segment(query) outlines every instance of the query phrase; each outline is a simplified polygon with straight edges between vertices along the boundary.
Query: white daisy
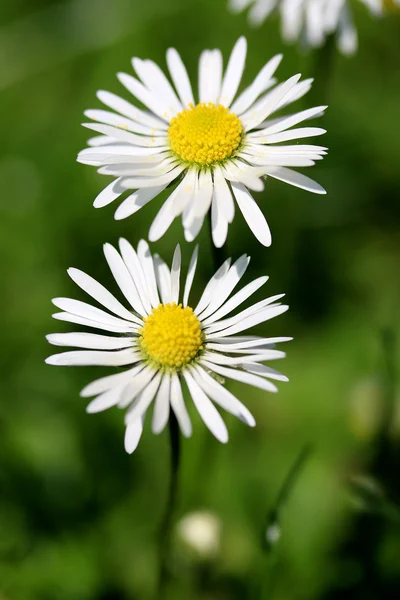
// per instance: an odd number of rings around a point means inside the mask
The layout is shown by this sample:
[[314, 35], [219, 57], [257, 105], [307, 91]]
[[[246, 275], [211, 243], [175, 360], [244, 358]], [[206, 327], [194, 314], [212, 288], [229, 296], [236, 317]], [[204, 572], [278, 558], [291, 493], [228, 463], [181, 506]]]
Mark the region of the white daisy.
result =
[[220, 50], [206, 50], [201, 54], [199, 66], [199, 98], [196, 104], [185, 66], [175, 48], [167, 50], [167, 64], [174, 88], [158, 66], [150, 60], [132, 59], [133, 67], [139, 79], [124, 73], [117, 74], [120, 81], [149, 111], [144, 111], [110, 92], [98, 91], [98, 98], [113, 111], [89, 110], [84, 114], [95, 122], [83, 124], [101, 135], [88, 141], [89, 147], [79, 153], [77, 161], [98, 167], [99, 173], [117, 177], [94, 201], [95, 208], [105, 206], [121, 196], [128, 189], [136, 189], [120, 205], [115, 214], [115, 219], [122, 219], [133, 214], [171, 184], [177, 184], [154, 220], [148, 237], [153, 242], [163, 235], [177, 216], [181, 214], [186, 240], [191, 242], [200, 231], [205, 216], [211, 207], [213, 243], [219, 247], [225, 243], [228, 227], [234, 216], [234, 199], [257, 239], [266, 246], [271, 244], [271, 236], [266, 220], [248, 189], [260, 191], [265, 187], [262, 177], [269, 176], [320, 195], [326, 191], [317, 183], [290, 168], [311, 166], [326, 154], [326, 148], [313, 145], [289, 145], [280, 143], [324, 134], [326, 130], [315, 127], [293, 127], [304, 121], [322, 115], [326, 106], [319, 106], [287, 116], [275, 116], [276, 112], [306, 94], [312, 85], [311, 78], [300, 82], [300, 74], [271, 89], [277, 81], [272, 77], [283, 56], [277, 54], [261, 70], [251, 85], [238, 95], [246, 56], [246, 39], [240, 38], [234, 47], [224, 74]]
[[152, 431], [159, 434], [168, 423], [170, 408], [174, 412], [184, 436], [190, 436], [192, 432], [191, 422], [183, 399], [182, 382], [186, 384], [195, 406], [204, 422], [217, 439], [225, 443], [228, 439], [227, 429], [214, 403], [236, 416], [250, 426], [255, 426], [254, 418], [243, 404], [221, 384], [224, 378], [231, 378], [274, 393], [278, 390], [270, 380], [288, 381], [286, 377], [262, 362], [284, 357], [284, 353], [274, 348], [274, 344], [292, 339], [237, 335], [286, 311], [288, 306], [280, 304], [281, 294], [256, 303], [232, 316], [228, 316], [266, 282], [268, 277], [260, 277], [231, 295], [247, 268], [250, 258], [243, 254], [231, 267], [229, 258], [218, 270], [209, 282], [194, 310], [189, 304], [189, 296], [197, 264], [198, 248], [193, 253], [183, 291], [180, 285], [181, 255], [179, 245], [175, 250], [171, 270], [158, 255], [152, 257], [147, 242], [141, 241], [136, 252], [124, 238], [119, 244], [119, 252], [109, 244], [104, 245], [104, 253], [112, 274], [128, 304], [128, 309], [99, 283], [78, 269], [72, 268], [67, 271], [75, 283], [110, 312], [80, 301], [67, 298], [56, 298], [52, 302], [63, 311], [53, 314], [54, 318], [105, 331], [116, 335], [82, 332], [49, 334], [47, 338], [51, 344], [84, 348], [50, 356], [45, 362], [54, 365], [81, 365], [118, 366], [131, 365], [130, 369], [93, 381], [80, 392], [82, 397], [96, 397], [87, 405], [87, 412], [94, 413], [116, 406], [127, 410], [125, 418], [126, 427], [125, 448], [130, 453], [134, 451], [140, 439], [146, 414], [154, 400]]
[[[306, 46], [317, 47], [323, 45], [327, 36], [336, 32], [338, 47], [345, 54], [353, 54], [357, 49], [358, 42], [357, 33], [351, 16], [349, 0], [230, 0], [229, 5], [234, 12], [239, 12], [250, 6], [249, 15], [249, 22], [254, 25], [259, 25], [276, 10], [280, 11], [282, 35], [287, 42], [292, 42], [301, 38]], [[388, 1], [382, 0], [360, 0], [369, 10], [372, 16], [380, 16], [384, 11]], [[392, 0], [395, 5], [400, 6], [400, 0]]]

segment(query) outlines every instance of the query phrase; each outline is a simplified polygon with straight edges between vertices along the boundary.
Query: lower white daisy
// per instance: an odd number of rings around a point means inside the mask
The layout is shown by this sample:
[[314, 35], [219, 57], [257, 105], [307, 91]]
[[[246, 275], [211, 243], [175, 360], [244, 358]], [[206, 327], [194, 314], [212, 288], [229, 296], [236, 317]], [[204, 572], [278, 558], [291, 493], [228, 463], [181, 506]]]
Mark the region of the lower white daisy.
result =
[[171, 270], [158, 255], [152, 256], [148, 244], [141, 240], [136, 251], [126, 240], [120, 239], [119, 251], [109, 244], [104, 245], [105, 257], [119, 288], [129, 304], [128, 309], [98, 282], [78, 269], [72, 268], [67, 271], [75, 283], [105, 308], [108, 312], [81, 301], [65, 298], [53, 298], [53, 303], [64, 312], [53, 314], [54, 318], [109, 332], [116, 335], [103, 335], [85, 332], [51, 334], [46, 337], [51, 344], [84, 349], [54, 354], [45, 360], [48, 364], [68, 366], [72, 365], [131, 366], [129, 369], [94, 381], [81, 390], [81, 397], [95, 397], [87, 406], [87, 412], [94, 413], [116, 406], [127, 410], [125, 418], [126, 427], [125, 448], [130, 453], [135, 450], [141, 437], [146, 414], [153, 402], [152, 431], [159, 434], [167, 424], [171, 408], [175, 414], [183, 435], [190, 436], [193, 428], [183, 399], [182, 382], [186, 384], [194, 404], [205, 424], [220, 442], [228, 442], [227, 429], [214, 403], [251, 426], [255, 425], [254, 418], [243, 404], [221, 384], [224, 378], [231, 378], [274, 393], [278, 388], [269, 380], [288, 381], [284, 375], [261, 363], [285, 357], [284, 353], [274, 348], [275, 343], [291, 340], [287, 337], [271, 338], [237, 335], [286, 311], [289, 307], [278, 302], [283, 295], [267, 298], [231, 316], [227, 317], [263, 285], [269, 277], [260, 277], [231, 295], [247, 268], [250, 258], [243, 254], [232, 266], [230, 259], [225, 261], [208, 283], [195, 308], [189, 307], [189, 296], [197, 264], [198, 248], [193, 252], [182, 294], [180, 285], [181, 255], [179, 244], [175, 250]]
[[[304, 42], [306, 46], [317, 47], [322, 45], [328, 35], [336, 32], [339, 49], [345, 54], [353, 54], [357, 49], [358, 42], [356, 29], [353, 23], [350, 8], [351, 0], [230, 0], [230, 6], [233, 10], [238, 12], [250, 6], [249, 15], [249, 21], [255, 25], [261, 24], [275, 9], [279, 10], [281, 18], [282, 36], [286, 41], [291, 42], [300, 39]], [[360, 0], [369, 10], [373, 16], [380, 16], [390, 2], [400, 7], [400, 0]]]

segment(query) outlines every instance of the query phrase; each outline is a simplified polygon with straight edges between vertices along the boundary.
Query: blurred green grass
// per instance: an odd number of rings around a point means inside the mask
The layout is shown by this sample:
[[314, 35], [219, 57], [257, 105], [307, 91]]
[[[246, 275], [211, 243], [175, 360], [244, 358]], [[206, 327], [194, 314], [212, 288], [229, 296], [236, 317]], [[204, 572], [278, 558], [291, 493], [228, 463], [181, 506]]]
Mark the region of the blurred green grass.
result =
[[[75, 163], [75, 155], [85, 144], [87, 133], [80, 125], [83, 109], [100, 106], [94, 91], [103, 88], [125, 95], [114, 74], [130, 68], [130, 56], [150, 57], [165, 68], [165, 49], [173, 44], [181, 52], [193, 81], [197, 80], [197, 59], [203, 47], [221, 47], [225, 58], [241, 33], [248, 37], [249, 51], [243, 85], [247, 85], [271, 55], [284, 51], [284, 60], [277, 75], [282, 79], [298, 71], [312, 77], [316, 57], [282, 45], [276, 19], [255, 30], [249, 28], [244, 15], [230, 16], [223, 0], [167, 0], [56, 3], [21, 0], [0, 5], [1, 98], [0, 227], [2, 322], [0, 432], [0, 600], [119, 600], [151, 597], [156, 571], [156, 537], [166, 495], [168, 476], [168, 435], [154, 436], [146, 429], [138, 450], [131, 458], [124, 453], [122, 415], [116, 411], [88, 417], [78, 393], [101, 369], [67, 369], [47, 367], [42, 360], [50, 353], [44, 334], [69, 328], [51, 321], [52, 296], [82, 297], [66, 276], [66, 267], [77, 266], [107, 284], [111, 283], [100, 246], [124, 236], [135, 243], [146, 234], [162, 200], [156, 199], [134, 217], [118, 223], [113, 220], [114, 205], [95, 211], [90, 204], [105, 182], [94, 170]], [[178, 517], [201, 507], [215, 512], [223, 523], [221, 551], [204, 573], [172, 556], [170, 598], [247, 599], [258, 574], [260, 528], [286, 472], [303, 443], [311, 440], [317, 449], [296, 486], [285, 512], [274, 600], [327, 598], [339, 578], [362, 578], [354, 564], [341, 565], [340, 545], [350, 532], [355, 513], [346, 500], [346, 478], [361, 469], [370, 454], [375, 424], [381, 401], [382, 352], [379, 335], [383, 326], [399, 332], [400, 193], [398, 111], [400, 92], [400, 16], [375, 21], [355, 9], [361, 48], [352, 60], [335, 54], [327, 115], [319, 122], [329, 133], [318, 141], [330, 147], [330, 155], [309, 173], [329, 190], [326, 197], [317, 196], [268, 180], [265, 193], [257, 195], [274, 233], [271, 249], [261, 249], [238, 213], [228, 235], [228, 253], [235, 257], [246, 251], [252, 256], [248, 278], [269, 273], [268, 293], [286, 292], [291, 311], [260, 330], [272, 335], [293, 335], [286, 358], [279, 366], [292, 380], [272, 396], [234, 383], [229, 388], [246, 402], [258, 421], [255, 431], [227, 416], [231, 443], [220, 447], [193, 412], [194, 437], [183, 443], [183, 465]], [[389, 531], [378, 546], [383, 584], [398, 576], [399, 537]], [[201, 259], [194, 290], [197, 295], [213, 270], [208, 232], [205, 227], [200, 235]], [[177, 240], [190, 252], [177, 222], [155, 247], [169, 262]], [[310, 106], [311, 96], [300, 101], [299, 108]], [[321, 102], [312, 92], [312, 103]], [[399, 430], [393, 427], [398, 445]]]

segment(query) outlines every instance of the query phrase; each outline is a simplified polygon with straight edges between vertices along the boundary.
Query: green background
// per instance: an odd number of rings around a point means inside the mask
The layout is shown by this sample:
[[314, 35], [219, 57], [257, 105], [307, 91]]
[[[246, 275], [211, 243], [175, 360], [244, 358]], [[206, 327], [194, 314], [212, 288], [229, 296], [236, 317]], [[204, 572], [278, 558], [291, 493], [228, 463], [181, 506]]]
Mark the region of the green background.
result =
[[[108, 369], [49, 367], [43, 361], [51, 351], [44, 334], [73, 328], [51, 320], [51, 298], [61, 295], [85, 299], [66, 275], [66, 267], [77, 266], [115, 290], [102, 253], [102, 244], [125, 236], [135, 245], [146, 233], [163, 199], [157, 198], [133, 217], [119, 223], [112, 220], [117, 203], [96, 211], [91, 202], [107, 181], [92, 168], [75, 163], [76, 153], [84, 147], [89, 133], [79, 126], [86, 108], [100, 108], [95, 91], [104, 88], [128, 98], [114, 73], [131, 70], [130, 56], [149, 57], [165, 68], [165, 50], [172, 45], [179, 50], [195, 83], [198, 57], [203, 48], [220, 47], [226, 59], [239, 34], [247, 36], [249, 49], [243, 86], [248, 85], [271, 55], [285, 52], [277, 76], [282, 80], [297, 72], [318, 78], [313, 90], [296, 104], [295, 111], [328, 101], [328, 113], [312, 123], [329, 131], [315, 142], [328, 146], [331, 152], [318, 166], [303, 171], [326, 187], [328, 196], [317, 196], [270, 179], [263, 194], [254, 194], [267, 217], [274, 237], [271, 249], [261, 248], [238, 212], [228, 234], [227, 252], [235, 258], [245, 251], [253, 256], [245, 282], [268, 273], [267, 294], [286, 292], [291, 311], [258, 329], [262, 334], [295, 336], [278, 368], [291, 378], [274, 396], [236, 383], [228, 385], [256, 416], [257, 428], [251, 429], [227, 415], [231, 441], [223, 447], [207, 431], [187, 398], [194, 424], [194, 437], [182, 443], [183, 458], [176, 521], [194, 510], [208, 510], [222, 522], [219, 552], [202, 560], [176, 536], [170, 554], [168, 598], [213, 600], [261, 598], [259, 584], [266, 581], [267, 597], [275, 600], [398, 597], [400, 588], [400, 538], [398, 512], [390, 503], [400, 503], [399, 463], [400, 413], [395, 380], [398, 363], [400, 223], [399, 178], [400, 14], [373, 21], [360, 3], [353, 2], [360, 42], [358, 54], [348, 59], [335, 52], [302, 52], [281, 42], [278, 19], [272, 18], [259, 29], [250, 29], [245, 15], [229, 15], [224, 0], [88, 0], [60, 2], [17, 0], [0, 5], [0, 131], [1, 369], [0, 440], [0, 600], [144, 600], [153, 597], [157, 575], [157, 535], [166, 500], [169, 474], [168, 435], [152, 436], [148, 422], [137, 452], [129, 457], [123, 449], [123, 418], [118, 410], [88, 416], [78, 390]], [[281, 538], [270, 555], [263, 553], [261, 542], [267, 514], [290, 467], [305, 443], [313, 443], [314, 451], [301, 474], [280, 517]], [[190, 250], [178, 220], [154, 247], [169, 263], [177, 240], [183, 245], [186, 266]], [[213, 271], [208, 229], [205, 225], [199, 237], [201, 259], [194, 290], [198, 294]], [[351, 495], [350, 481], [361, 474], [383, 491]], [[385, 407], [391, 403], [389, 434], [380, 437]], [[268, 592], [272, 573], [274, 589]]]

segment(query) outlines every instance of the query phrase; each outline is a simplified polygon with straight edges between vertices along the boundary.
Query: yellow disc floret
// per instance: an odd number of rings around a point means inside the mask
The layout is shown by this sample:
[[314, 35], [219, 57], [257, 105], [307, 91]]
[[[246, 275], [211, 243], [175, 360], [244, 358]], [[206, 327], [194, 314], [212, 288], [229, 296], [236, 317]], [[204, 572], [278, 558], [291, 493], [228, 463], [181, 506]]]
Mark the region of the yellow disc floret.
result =
[[159, 304], [145, 320], [145, 324], [139, 331], [139, 344], [146, 357], [160, 367], [168, 369], [180, 369], [192, 361], [203, 348], [203, 336], [200, 323], [192, 308], [188, 307], [183, 308], [181, 304], [171, 303], [173, 304]]
[[195, 106], [191, 105], [189, 109], [184, 110], [171, 120], [168, 134], [171, 150], [185, 162], [194, 163], [200, 166], [211, 166], [222, 162], [233, 155], [239, 146], [241, 141], [243, 128], [240, 119], [223, 106], [210, 103], [201, 103]]

